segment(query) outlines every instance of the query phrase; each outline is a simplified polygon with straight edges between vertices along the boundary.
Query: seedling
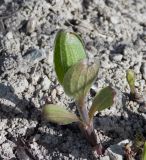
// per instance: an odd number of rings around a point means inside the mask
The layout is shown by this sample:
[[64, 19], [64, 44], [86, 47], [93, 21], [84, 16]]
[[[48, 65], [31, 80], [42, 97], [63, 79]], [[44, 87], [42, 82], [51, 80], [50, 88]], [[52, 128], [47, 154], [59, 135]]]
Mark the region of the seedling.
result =
[[133, 144], [126, 144], [125, 147], [125, 156], [126, 160], [136, 160], [134, 159], [146, 160], [146, 144], [144, 136], [140, 133], [138, 132], [135, 137]]
[[142, 156], [141, 160], [146, 160], [146, 143], [145, 141], [143, 149]]
[[139, 103], [142, 103], [143, 101], [142, 97], [136, 92], [135, 83], [135, 74], [133, 70], [132, 69], [128, 69], [126, 73], [127, 82], [128, 82], [130, 89], [130, 96], [129, 96], [131, 100], [135, 101]]
[[146, 103], [143, 97], [139, 95], [136, 91], [135, 86], [135, 74], [133, 70], [129, 69], [130, 70], [127, 70], [126, 76], [128, 84], [129, 84], [130, 90], [130, 95], [129, 96], [130, 100], [136, 101], [140, 106], [139, 109], [139, 111], [144, 112], [145, 112], [146, 108]]
[[104, 110], [112, 105], [114, 101], [115, 91], [109, 86], [102, 89], [96, 94], [94, 98], [91, 106], [89, 111], [85, 102], [87, 93], [89, 92], [90, 88], [95, 80], [97, 76], [99, 68], [99, 62], [97, 61], [96, 63], [90, 64], [87, 58], [85, 50], [84, 45], [80, 37], [75, 33], [67, 32], [62, 30], [57, 33], [55, 41], [54, 54], [54, 64], [56, 73], [58, 80], [63, 87], [66, 94], [74, 99], [77, 105], [76, 104], [79, 114], [79, 116], [73, 113], [66, 110], [66, 107], [62, 107], [58, 105], [54, 104], [46, 104], [43, 109], [43, 114], [48, 121], [62, 125], [70, 124], [74, 122], [78, 123], [79, 127], [86, 138], [95, 151], [100, 155], [103, 154], [103, 149], [101, 143], [97, 142], [97, 137], [94, 128], [93, 123], [93, 119], [95, 112]]

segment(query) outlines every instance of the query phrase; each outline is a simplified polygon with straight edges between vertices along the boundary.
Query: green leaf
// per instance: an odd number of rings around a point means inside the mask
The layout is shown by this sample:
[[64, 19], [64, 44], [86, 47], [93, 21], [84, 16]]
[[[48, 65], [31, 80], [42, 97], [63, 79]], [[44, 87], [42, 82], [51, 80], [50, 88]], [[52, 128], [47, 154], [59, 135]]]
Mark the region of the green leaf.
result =
[[107, 87], [106, 87], [100, 90], [99, 93], [97, 93], [94, 99], [91, 107], [89, 111], [89, 115], [90, 119], [92, 119], [94, 115], [95, 112], [97, 111], [101, 111], [113, 105], [114, 101], [115, 92], [114, 89], [113, 89], [109, 86]]
[[95, 63], [91, 65], [88, 64], [88, 60], [82, 60], [76, 64], [69, 69], [65, 75], [63, 84], [64, 90], [67, 95], [72, 97], [76, 99], [77, 100], [83, 99], [86, 95], [95, 79], [96, 79], [98, 73], [99, 67], [99, 62]]
[[142, 155], [142, 159], [140, 160], [146, 160], [146, 143], [145, 141], [144, 146]]
[[71, 32], [68, 32], [61, 30], [57, 33], [55, 40], [54, 49], [54, 61], [55, 71], [58, 79], [61, 85], [63, 82], [64, 76], [67, 71], [70, 67], [78, 62], [78, 61], [86, 58], [86, 53], [84, 47], [84, 45], [80, 37], [76, 34]]
[[132, 93], [134, 94], [135, 92], [135, 74], [133, 70], [129, 69], [128, 69], [126, 73], [127, 82], [128, 82], [131, 92]]
[[79, 121], [78, 117], [73, 113], [70, 112], [65, 109], [64, 107], [52, 104], [48, 104], [46, 105], [45, 105], [42, 112], [44, 117], [50, 122], [56, 123], [62, 125], [71, 124], [69, 123], [77, 122]]

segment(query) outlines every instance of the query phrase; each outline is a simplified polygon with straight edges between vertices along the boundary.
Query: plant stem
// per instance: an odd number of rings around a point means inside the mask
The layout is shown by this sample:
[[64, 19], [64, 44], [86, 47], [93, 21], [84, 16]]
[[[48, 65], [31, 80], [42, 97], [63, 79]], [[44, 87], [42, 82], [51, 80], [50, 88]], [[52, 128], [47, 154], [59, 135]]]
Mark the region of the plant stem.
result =
[[85, 100], [84, 99], [80, 99], [77, 103], [78, 107], [77, 107], [81, 118], [83, 122], [87, 125], [89, 125], [89, 119], [87, 107], [85, 104]]
[[88, 114], [88, 110], [86, 104], [85, 106], [85, 102], [84, 99], [82, 99], [77, 103], [78, 105], [78, 110], [81, 118], [83, 122], [84, 123], [80, 122], [79, 125], [79, 127], [82, 133], [86, 138], [89, 143], [96, 152], [98, 155], [102, 155], [103, 153], [103, 149], [101, 143], [97, 143], [97, 138], [93, 125], [93, 118], [91, 121]]

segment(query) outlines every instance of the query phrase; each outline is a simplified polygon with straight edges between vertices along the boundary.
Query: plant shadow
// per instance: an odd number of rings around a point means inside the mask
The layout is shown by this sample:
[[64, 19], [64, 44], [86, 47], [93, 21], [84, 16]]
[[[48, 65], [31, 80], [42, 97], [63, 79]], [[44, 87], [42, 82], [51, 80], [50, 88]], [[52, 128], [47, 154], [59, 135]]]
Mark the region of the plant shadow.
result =
[[[8, 121], [12, 123], [14, 118], [24, 118], [28, 120], [37, 121], [39, 122], [37, 126], [33, 128], [28, 128], [25, 136], [19, 138], [25, 140], [27, 144], [31, 139], [37, 135], [40, 135], [40, 137], [37, 141], [37, 144], [45, 148], [50, 156], [54, 157], [54, 159], [57, 159], [60, 153], [64, 156], [71, 155], [76, 158], [85, 158], [94, 159], [91, 148], [82, 135], [77, 125], [78, 124], [73, 124], [64, 126], [60, 126], [49, 123], [42, 121], [41, 116], [41, 111], [35, 107], [33, 103], [25, 99], [21, 99], [15, 94], [13, 89], [11, 86], [7, 86], [1, 83], [0, 86], [0, 98], [10, 101], [13, 105], [0, 104], [0, 119], [8, 119]], [[126, 105], [126, 100], [124, 95], [122, 98], [122, 105], [123, 113], [125, 113], [127, 118], [124, 117], [124, 115], [118, 116], [112, 115], [103, 116], [97, 115], [95, 118], [94, 125], [96, 130], [102, 132], [106, 136], [110, 138], [106, 141], [102, 141], [105, 148], [111, 145], [119, 142], [126, 139], [134, 140], [135, 136], [138, 131], [142, 132], [144, 136], [146, 136], [146, 132], [142, 126], [145, 125], [145, 120], [143, 116], [137, 113], [135, 113], [128, 109]], [[44, 131], [42, 128], [46, 125], [49, 129], [49, 131]], [[28, 144], [28, 150], [32, 150], [31, 149]], [[12, 135], [9, 139], [12, 140]], [[52, 134], [50, 131], [52, 129]]]

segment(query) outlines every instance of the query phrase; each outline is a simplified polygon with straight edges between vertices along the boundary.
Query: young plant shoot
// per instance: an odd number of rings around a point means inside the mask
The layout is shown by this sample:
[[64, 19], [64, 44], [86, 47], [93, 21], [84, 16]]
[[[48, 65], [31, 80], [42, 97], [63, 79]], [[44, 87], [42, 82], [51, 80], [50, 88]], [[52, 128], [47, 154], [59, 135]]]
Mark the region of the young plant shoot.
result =
[[98, 61], [92, 64], [90, 64], [87, 58], [85, 50], [84, 45], [81, 39], [76, 33], [68, 32], [62, 30], [57, 33], [54, 46], [54, 64], [56, 73], [58, 80], [63, 87], [66, 94], [71, 97], [75, 100], [77, 109], [79, 113], [79, 116], [75, 115], [74, 113], [70, 112], [63, 107], [53, 104], [46, 104], [43, 109], [43, 114], [48, 121], [62, 125], [70, 124], [74, 122], [78, 123], [79, 127], [86, 138], [95, 151], [100, 155], [103, 154], [103, 149], [100, 143], [97, 143], [97, 136], [96, 136], [93, 124], [93, 119], [95, 112], [103, 110], [111, 106], [114, 102], [115, 91], [109, 86], [102, 89], [95, 96], [92, 104], [89, 110], [88, 110], [85, 102], [87, 93], [88, 93], [97, 76], [99, 68], [99, 63]]
[[130, 88], [130, 93], [129, 98], [134, 101], [135, 101], [140, 104], [140, 110], [144, 110], [142, 109], [146, 108], [146, 103], [143, 97], [139, 95], [136, 91], [135, 86], [135, 74], [133, 70], [132, 69], [128, 69], [126, 73], [126, 78]]
[[143, 100], [141, 96], [136, 92], [135, 83], [135, 74], [133, 70], [132, 69], [128, 69], [126, 75], [127, 81], [129, 85], [130, 89], [130, 99], [139, 103], [143, 103]]
[[142, 156], [141, 160], [146, 160], [146, 143], [145, 141], [143, 149]]

